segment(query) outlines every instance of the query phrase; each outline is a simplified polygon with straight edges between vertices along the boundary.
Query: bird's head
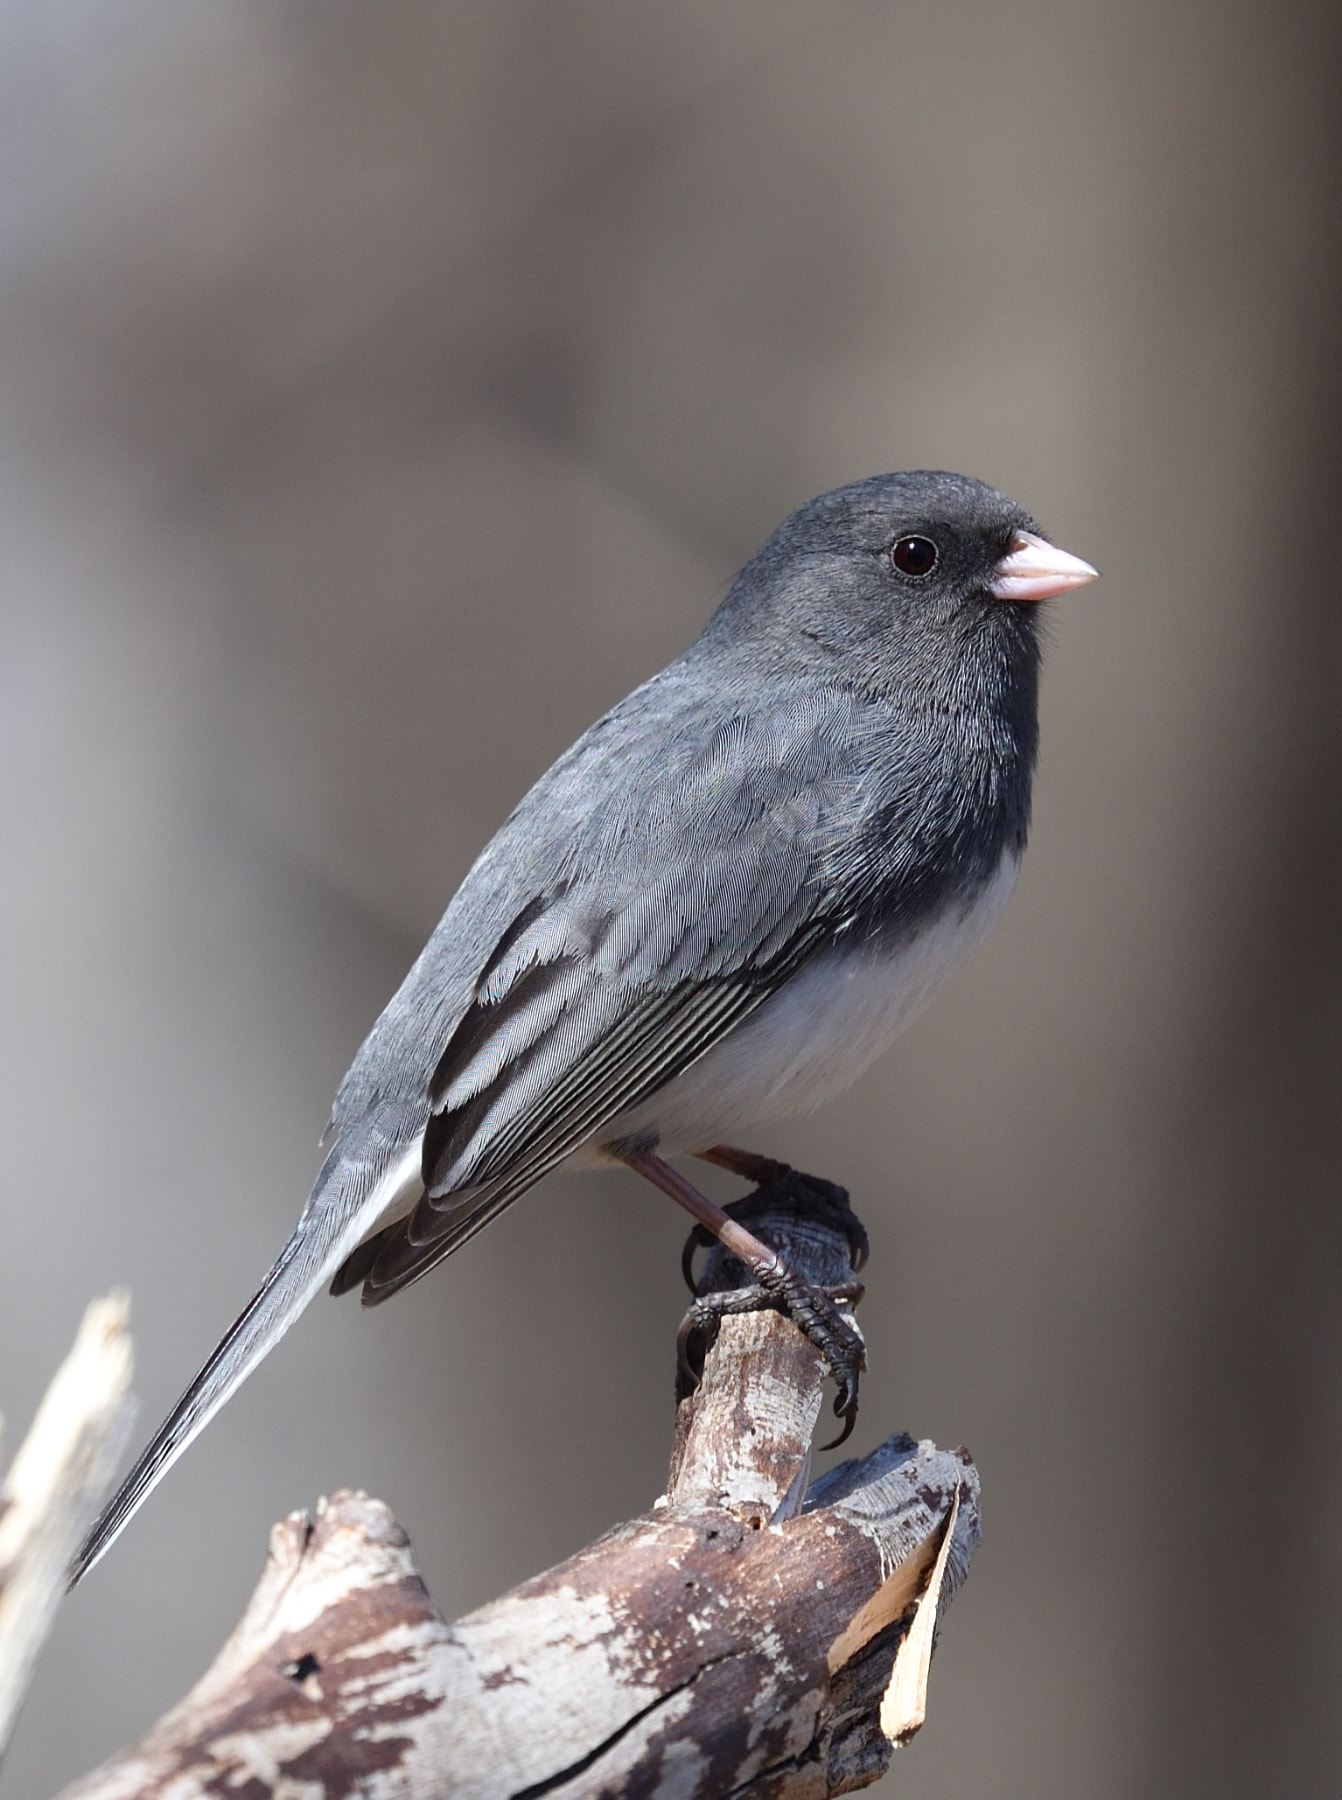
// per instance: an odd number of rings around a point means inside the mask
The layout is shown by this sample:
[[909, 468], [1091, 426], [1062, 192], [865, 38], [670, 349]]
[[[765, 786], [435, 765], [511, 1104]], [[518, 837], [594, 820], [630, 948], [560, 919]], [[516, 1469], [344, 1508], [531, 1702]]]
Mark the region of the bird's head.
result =
[[787, 519], [743, 570], [714, 622], [713, 635], [751, 641], [769, 662], [827, 665], [831, 678], [902, 686], [947, 680], [975, 644], [990, 661], [1016, 646], [1028, 661], [1033, 659], [1039, 602], [1095, 579], [1093, 567], [1049, 543], [1029, 514], [999, 491], [962, 475], [936, 471], [914, 471], [867, 478], [814, 499]]

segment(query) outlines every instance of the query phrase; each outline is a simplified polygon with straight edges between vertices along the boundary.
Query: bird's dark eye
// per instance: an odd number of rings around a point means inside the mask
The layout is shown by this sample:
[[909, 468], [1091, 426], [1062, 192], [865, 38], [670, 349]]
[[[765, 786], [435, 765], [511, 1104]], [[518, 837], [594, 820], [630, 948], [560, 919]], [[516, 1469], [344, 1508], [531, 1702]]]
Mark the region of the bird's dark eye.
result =
[[891, 562], [896, 570], [906, 576], [917, 578], [930, 574], [938, 561], [938, 549], [933, 541], [921, 535], [910, 535], [897, 540], [890, 551]]

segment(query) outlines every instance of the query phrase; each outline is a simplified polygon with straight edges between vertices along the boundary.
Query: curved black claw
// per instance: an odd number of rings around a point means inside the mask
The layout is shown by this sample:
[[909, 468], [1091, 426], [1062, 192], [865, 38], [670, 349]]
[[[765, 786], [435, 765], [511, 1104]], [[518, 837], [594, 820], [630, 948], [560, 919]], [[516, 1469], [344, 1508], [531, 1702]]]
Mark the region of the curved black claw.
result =
[[805, 1281], [780, 1258], [751, 1286], [714, 1291], [697, 1296], [685, 1314], [677, 1335], [677, 1401], [687, 1398], [698, 1385], [706, 1358], [724, 1316], [772, 1308], [789, 1316], [817, 1350], [837, 1388], [833, 1411], [845, 1421], [843, 1432], [825, 1450], [841, 1445], [850, 1434], [857, 1417], [860, 1373], [865, 1366], [865, 1348], [859, 1332], [838, 1308], [837, 1301], [857, 1302], [864, 1290], [859, 1282], [849, 1282], [825, 1290]]
[[716, 1241], [706, 1227], [700, 1224], [695, 1224], [687, 1237], [682, 1253], [681, 1262], [681, 1272], [686, 1285], [692, 1295], [697, 1295], [698, 1287], [698, 1280], [694, 1273], [693, 1262], [696, 1252], [702, 1249], [710, 1249]]
[[857, 1417], [857, 1410], [855, 1406], [844, 1414], [844, 1424], [839, 1434], [827, 1443], [817, 1447], [817, 1453], [821, 1453], [838, 1448], [846, 1442], [855, 1426]]

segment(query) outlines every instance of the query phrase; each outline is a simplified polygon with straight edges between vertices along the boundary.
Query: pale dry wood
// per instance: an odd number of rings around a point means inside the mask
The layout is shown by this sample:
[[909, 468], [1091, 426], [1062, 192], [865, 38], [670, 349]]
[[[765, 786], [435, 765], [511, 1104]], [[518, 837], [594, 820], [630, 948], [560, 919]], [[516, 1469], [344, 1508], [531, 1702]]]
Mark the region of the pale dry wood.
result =
[[905, 1744], [925, 1722], [930, 1664], [941, 1605], [950, 1597], [947, 1585], [949, 1563], [955, 1541], [963, 1490], [957, 1490], [935, 1565], [920, 1598], [906, 1636], [895, 1657], [891, 1678], [883, 1696], [880, 1711], [880, 1730], [892, 1743]]
[[449, 1627], [438, 1615], [414, 1567], [407, 1539], [381, 1503], [348, 1492], [275, 1528], [267, 1567], [247, 1612], [207, 1676], [138, 1744], [65, 1792], [64, 1800], [203, 1800], [206, 1795], [293, 1800], [434, 1800], [653, 1795], [811, 1799], [865, 1786], [886, 1768], [893, 1747], [921, 1724], [932, 1641], [939, 1614], [964, 1577], [978, 1535], [977, 1476], [967, 1456], [896, 1437], [862, 1461], [842, 1465], [801, 1496], [823, 1380], [814, 1351], [793, 1325], [773, 1312], [726, 1318], [696, 1394], [681, 1404], [670, 1489], [648, 1514], [620, 1526], [574, 1557]]
[[49, 1633], [63, 1593], [69, 1561], [109, 1487], [128, 1434], [134, 1407], [128, 1396], [132, 1362], [127, 1297], [115, 1293], [88, 1306], [72, 1350], [53, 1379], [0, 1491], [0, 1755], [7, 1743], [36, 1659]]

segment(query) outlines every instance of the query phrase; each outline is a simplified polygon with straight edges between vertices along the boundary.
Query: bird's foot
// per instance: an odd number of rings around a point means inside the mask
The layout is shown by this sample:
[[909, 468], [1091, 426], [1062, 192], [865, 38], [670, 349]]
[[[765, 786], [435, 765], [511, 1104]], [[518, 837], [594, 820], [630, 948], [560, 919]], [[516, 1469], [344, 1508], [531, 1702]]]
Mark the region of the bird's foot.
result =
[[[866, 1252], [866, 1233], [849, 1209], [847, 1191], [767, 1159], [748, 1157], [751, 1172], [764, 1176], [755, 1192], [724, 1210], [652, 1151], [631, 1145], [617, 1151], [628, 1165], [672, 1197], [697, 1220], [682, 1262], [689, 1280], [694, 1250], [706, 1239], [713, 1247], [698, 1282], [691, 1281], [696, 1303], [682, 1329], [678, 1398], [684, 1398], [698, 1383], [692, 1357], [703, 1339], [699, 1370], [723, 1314], [773, 1307], [790, 1317], [817, 1350], [836, 1383], [835, 1411], [846, 1423], [835, 1444], [845, 1441], [855, 1420], [865, 1345], [855, 1324], [841, 1313], [837, 1301], [855, 1302], [864, 1290], [851, 1276]], [[719, 1146], [708, 1158], [744, 1173], [747, 1154]], [[810, 1279], [803, 1278], [788, 1258], [804, 1259]], [[757, 1230], [747, 1229], [742, 1217], [752, 1218]]]
[[806, 1281], [778, 1256], [773, 1266], [749, 1286], [713, 1290], [696, 1296], [684, 1316], [677, 1337], [677, 1401], [687, 1398], [698, 1386], [706, 1359], [724, 1317], [768, 1309], [778, 1310], [790, 1318], [817, 1350], [836, 1386], [834, 1412], [845, 1422], [838, 1437], [821, 1448], [830, 1449], [842, 1444], [850, 1434], [857, 1418], [860, 1374], [865, 1365], [865, 1344], [853, 1321], [841, 1309], [841, 1303], [855, 1304], [864, 1292], [861, 1282], [851, 1281], [823, 1289]]
[[[849, 1436], [857, 1416], [860, 1372], [865, 1365], [863, 1339], [841, 1304], [854, 1305], [864, 1290], [842, 1267], [846, 1243], [848, 1268], [855, 1273], [866, 1261], [869, 1246], [866, 1231], [850, 1206], [847, 1189], [773, 1160], [724, 1146], [712, 1149], [705, 1158], [759, 1183], [754, 1191], [725, 1209], [733, 1221], [747, 1228], [774, 1251], [772, 1266], [744, 1265], [706, 1225], [695, 1225], [686, 1243], [681, 1265], [694, 1299], [678, 1333], [678, 1399], [694, 1390], [723, 1316], [772, 1307], [788, 1315], [818, 1351], [836, 1385], [835, 1412], [845, 1423], [836, 1445]], [[810, 1226], [829, 1243], [824, 1285], [803, 1279], [778, 1250], [775, 1225], [793, 1234]], [[699, 1249], [710, 1250], [710, 1260], [697, 1280], [692, 1263]]]

